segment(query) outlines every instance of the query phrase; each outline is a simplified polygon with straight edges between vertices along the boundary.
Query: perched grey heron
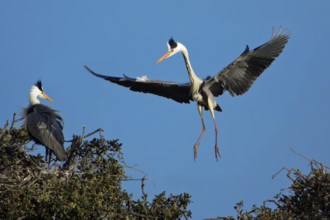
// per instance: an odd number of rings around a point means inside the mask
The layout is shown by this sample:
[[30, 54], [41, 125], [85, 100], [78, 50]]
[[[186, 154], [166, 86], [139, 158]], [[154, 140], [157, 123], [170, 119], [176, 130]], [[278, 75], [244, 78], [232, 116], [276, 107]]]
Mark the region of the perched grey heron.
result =
[[155, 80], [150, 80], [146, 77], [131, 78], [126, 76], [122, 77], [107, 76], [96, 73], [86, 66], [85, 67], [89, 72], [96, 76], [128, 88], [133, 91], [150, 93], [168, 98], [181, 103], [190, 103], [190, 101], [196, 101], [202, 124], [202, 131], [194, 146], [194, 158], [196, 160], [199, 143], [206, 130], [203, 117], [203, 107], [211, 112], [215, 129], [215, 156], [217, 160], [220, 155], [218, 147], [218, 129], [215, 117], [214, 111], [223, 111], [216, 102], [215, 97], [221, 95], [227, 90], [232, 96], [244, 94], [251, 86], [258, 76], [280, 55], [289, 39], [289, 35], [280, 31], [278, 33], [274, 33], [270, 40], [262, 45], [252, 50], [247, 46], [241, 55], [236, 58], [233, 62], [212, 77], [210, 76], [203, 79], [196, 75], [191, 65], [187, 48], [183, 44], [176, 41], [172, 38], [167, 42], [168, 51], [156, 62], [159, 63], [177, 53], [182, 53], [189, 77], [190, 83], [180, 83]]
[[29, 107], [24, 109], [25, 123], [29, 136], [34, 140], [36, 144], [40, 144], [46, 146], [46, 162], [47, 160], [47, 155], [50, 163], [51, 153], [54, 152], [58, 160], [63, 161], [67, 161], [67, 156], [64, 147], [63, 124], [63, 119], [56, 111], [49, 107], [45, 105], [41, 104], [38, 98], [42, 98], [52, 102], [53, 101], [43, 90], [41, 81], [39, 81], [34, 85], [32, 86], [29, 95]]

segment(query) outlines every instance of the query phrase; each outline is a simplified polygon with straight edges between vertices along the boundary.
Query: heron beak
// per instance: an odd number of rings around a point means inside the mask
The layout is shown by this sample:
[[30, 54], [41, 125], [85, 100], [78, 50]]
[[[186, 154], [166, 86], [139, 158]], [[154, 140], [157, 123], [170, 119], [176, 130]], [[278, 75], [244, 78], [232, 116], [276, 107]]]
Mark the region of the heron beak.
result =
[[44, 92], [42, 92], [42, 96], [41, 97], [51, 102], [53, 102], [53, 100]]
[[170, 56], [171, 52], [172, 51], [169, 51], [163, 55], [156, 63], [158, 64]]

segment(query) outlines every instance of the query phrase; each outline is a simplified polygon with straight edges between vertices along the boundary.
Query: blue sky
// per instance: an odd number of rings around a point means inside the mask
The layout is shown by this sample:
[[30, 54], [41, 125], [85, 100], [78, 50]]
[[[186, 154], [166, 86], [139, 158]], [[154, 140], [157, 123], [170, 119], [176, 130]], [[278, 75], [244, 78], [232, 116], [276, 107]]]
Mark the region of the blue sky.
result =
[[[159, 2], [149, 1], [43, 1], [0, 1], [0, 54], [1, 72], [0, 91], [1, 97], [0, 122], [2, 126], [15, 112], [20, 112], [28, 103], [28, 90], [40, 78], [48, 95], [54, 99], [53, 103], [42, 102], [58, 110], [65, 120], [64, 138], [70, 139], [73, 134], [80, 134], [83, 126], [89, 131], [102, 127], [107, 139], [119, 139], [123, 144], [123, 150], [126, 162], [145, 172], [149, 178], [146, 189], [151, 195], [166, 192], [175, 194], [187, 192], [192, 196], [191, 210], [195, 219], [236, 214], [232, 206], [244, 199], [247, 208], [271, 198], [282, 189], [290, 185], [284, 172], [272, 180], [272, 175], [283, 167], [295, 167], [308, 173], [308, 162], [290, 151], [289, 146], [307, 157], [329, 165], [330, 124], [329, 85], [330, 18], [328, 1], [309, 2], [293, 1], [166, 1]], [[282, 54], [257, 80], [247, 93], [239, 97], [231, 97], [228, 93], [216, 99], [224, 111], [216, 114], [219, 131], [219, 145], [222, 157], [217, 163], [214, 156], [214, 126], [209, 112], [204, 113], [207, 131], [200, 145], [197, 161], [193, 161], [193, 145], [201, 131], [201, 124], [195, 103], [188, 105], [152, 95], [131, 92], [127, 89], [92, 76], [82, 68], [86, 64], [98, 73], [117, 76], [124, 74], [134, 77], [146, 75], [151, 79], [185, 82], [189, 80], [181, 55], [174, 56], [159, 64], [155, 63], [167, 50], [166, 43], [170, 36], [187, 46], [194, 70], [201, 77], [215, 74], [239, 55], [248, 43], [251, 49], [270, 39], [273, 27], [281, 27], [290, 33], [290, 41]], [[127, 190], [137, 195], [141, 195], [139, 183], [125, 183]], [[141, 173], [129, 172], [136, 177], [141, 177]]]

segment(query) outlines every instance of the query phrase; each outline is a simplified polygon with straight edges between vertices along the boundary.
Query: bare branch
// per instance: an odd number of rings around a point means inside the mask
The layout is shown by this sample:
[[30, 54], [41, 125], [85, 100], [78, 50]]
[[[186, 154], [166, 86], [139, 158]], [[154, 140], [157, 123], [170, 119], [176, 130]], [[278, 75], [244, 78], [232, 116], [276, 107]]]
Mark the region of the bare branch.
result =
[[85, 126], [82, 127], [82, 132], [81, 136], [76, 136], [71, 140], [65, 142], [72, 142], [71, 147], [70, 155], [68, 157], [67, 161], [64, 163], [63, 168], [65, 169], [69, 168], [72, 159], [74, 154], [78, 148], [80, 148], [84, 139], [89, 137], [93, 135], [98, 132], [99, 132], [101, 137], [103, 137], [101, 133], [104, 130], [101, 128], [99, 128], [92, 132], [86, 135], [85, 134]]
[[127, 212], [127, 214], [132, 215], [139, 217], [140, 217], [148, 219], [157, 219], [157, 217], [149, 216], [137, 213], [133, 211], [129, 211], [131, 212]]
[[4, 125], [4, 130], [8, 130], [7, 129], [9, 125], [9, 121], [7, 119], [5, 126]]
[[266, 207], [266, 203], [274, 203], [277, 207], [281, 207], [281, 206], [277, 201], [273, 200], [266, 200], [263, 202], [263, 206]]
[[94, 131], [86, 135], [82, 135], [82, 139], [84, 139], [89, 137], [93, 135], [94, 135], [94, 134], [99, 132], [101, 136], [102, 137], [103, 137], [101, 132], [105, 131], [101, 128], [100, 128], [98, 129], [97, 129]]
[[291, 147], [288, 148], [294, 153], [306, 160], [310, 162], [311, 162], [311, 160], [302, 154], [298, 152]]
[[6, 135], [7, 131], [8, 131], [9, 121], [7, 120], [1, 135], [0, 134], [0, 138], [2, 138], [2, 136]]
[[14, 113], [11, 126], [10, 129], [14, 129], [13, 128], [16, 122], [18, 122], [24, 120], [24, 117], [23, 117], [16, 119], [16, 115], [18, 114]]
[[282, 168], [272, 176], [272, 179], [275, 179], [276, 176], [280, 174], [278, 173], [280, 173], [284, 170], [289, 171], [286, 167], [284, 167]]

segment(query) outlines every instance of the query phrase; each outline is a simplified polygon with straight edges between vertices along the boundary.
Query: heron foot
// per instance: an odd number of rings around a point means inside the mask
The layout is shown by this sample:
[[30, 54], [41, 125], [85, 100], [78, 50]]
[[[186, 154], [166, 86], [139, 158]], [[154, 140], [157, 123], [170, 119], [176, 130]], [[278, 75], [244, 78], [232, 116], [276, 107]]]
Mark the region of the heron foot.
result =
[[215, 155], [217, 162], [220, 157], [221, 159], [221, 155], [218, 147], [218, 144], [216, 144], [215, 147]]
[[198, 159], [197, 158], [197, 152], [199, 145], [199, 143], [196, 143], [194, 146], [194, 160]]

